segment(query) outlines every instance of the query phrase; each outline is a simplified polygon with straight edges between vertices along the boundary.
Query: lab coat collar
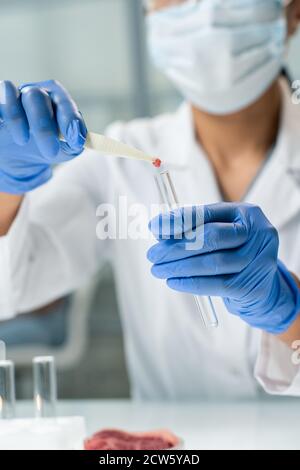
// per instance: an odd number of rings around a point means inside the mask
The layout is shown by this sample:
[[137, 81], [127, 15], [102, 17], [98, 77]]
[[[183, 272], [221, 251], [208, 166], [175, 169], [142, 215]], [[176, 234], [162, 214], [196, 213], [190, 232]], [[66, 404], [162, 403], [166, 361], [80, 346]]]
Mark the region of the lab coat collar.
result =
[[159, 155], [163, 157], [163, 162], [167, 164], [168, 168], [183, 168], [187, 167], [191, 154], [196, 143], [194, 135], [194, 128], [192, 114], [190, 105], [184, 101], [172, 117], [171, 121], [168, 120], [164, 125], [165, 129], [160, 128], [161, 137], [159, 144]]

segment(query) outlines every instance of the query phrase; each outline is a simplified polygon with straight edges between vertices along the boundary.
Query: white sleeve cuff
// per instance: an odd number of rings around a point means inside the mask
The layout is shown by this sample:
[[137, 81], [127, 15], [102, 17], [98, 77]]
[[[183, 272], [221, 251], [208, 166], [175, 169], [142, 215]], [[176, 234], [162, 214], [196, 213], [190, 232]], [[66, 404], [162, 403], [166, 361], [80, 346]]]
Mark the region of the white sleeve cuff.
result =
[[270, 394], [286, 395], [291, 396], [300, 396], [300, 341], [294, 341], [294, 350], [274, 336], [263, 332], [260, 347], [255, 367], [255, 376], [266, 392]]
[[[13, 223], [8, 232], [5, 236], [0, 237], [0, 320], [5, 320], [13, 317], [16, 313], [16, 300], [19, 295], [17, 286], [19, 285], [18, 279], [20, 275], [22, 275], [20, 268], [22, 255], [24, 254], [25, 239], [27, 234], [28, 216], [28, 198], [25, 196], [18, 213]], [[12, 282], [14, 278], [16, 282]]]

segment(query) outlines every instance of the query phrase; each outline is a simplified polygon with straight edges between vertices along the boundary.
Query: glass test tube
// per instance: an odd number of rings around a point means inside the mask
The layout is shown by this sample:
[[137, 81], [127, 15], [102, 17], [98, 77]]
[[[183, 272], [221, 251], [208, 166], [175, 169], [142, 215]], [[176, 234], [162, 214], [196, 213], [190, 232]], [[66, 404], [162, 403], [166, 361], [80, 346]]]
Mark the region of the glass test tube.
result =
[[[169, 210], [179, 207], [179, 203], [174, 186], [168, 171], [160, 168], [155, 176], [156, 183], [162, 200], [167, 206]], [[195, 295], [194, 298], [203, 323], [206, 328], [218, 327], [218, 321], [217, 317], [212, 301], [210, 297], [204, 297]]]
[[6, 347], [4, 341], [0, 340], [0, 361], [5, 360], [6, 356]]
[[55, 361], [53, 356], [41, 356], [33, 358], [33, 371], [34, 393], [35, 412], [35, 416], [40, 418], [47, 417], [54, 417], [56, 413], [57, 389], [56, 378]]
[[0, 363], [0, 419], [10, 419], [15, 417], [15, 384], [14, 365], [12, 361], [6, 360], [1, 360]]

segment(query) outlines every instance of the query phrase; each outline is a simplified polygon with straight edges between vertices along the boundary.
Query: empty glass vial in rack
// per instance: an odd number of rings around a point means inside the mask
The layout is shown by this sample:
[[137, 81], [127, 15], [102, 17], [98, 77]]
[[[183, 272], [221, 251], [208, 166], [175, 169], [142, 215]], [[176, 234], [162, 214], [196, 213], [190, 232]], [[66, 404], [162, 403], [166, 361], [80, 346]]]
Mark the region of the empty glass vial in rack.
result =
[[54, 417], [56, 414], [57, 390], [55, 361], [53, 356], [42, 356], [33, 358], [33, 373], [34, 393], [35, 413], [36, 417], [42, 418], [49, 417]]
[[1, 360], [0, 363], [0, 419], [11, 419], [15, 417], [15, 384], [14, 365], [12, 361], [8, 360]]

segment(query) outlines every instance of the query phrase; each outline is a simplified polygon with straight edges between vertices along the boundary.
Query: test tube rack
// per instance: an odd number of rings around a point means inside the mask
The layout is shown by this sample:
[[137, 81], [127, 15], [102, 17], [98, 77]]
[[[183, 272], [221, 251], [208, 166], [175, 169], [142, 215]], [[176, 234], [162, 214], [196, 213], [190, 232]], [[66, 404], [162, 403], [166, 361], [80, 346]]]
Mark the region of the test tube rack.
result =
[[31, 418], [16, 418], [15, 395], [15, 386], [14, 365], [12, 361], [6, 360], [0, 360], [0, 450], [82, 450], [86, 433], [85, 428], [85, 421], [83, 417], [79, 416], [62, 417], [57, 415], [56, 403], [57, 401], [57, 392], [55, 362], [52, 356], [43, 356], [33, 358], [34, 403], [35, 413], [35, 417]]

